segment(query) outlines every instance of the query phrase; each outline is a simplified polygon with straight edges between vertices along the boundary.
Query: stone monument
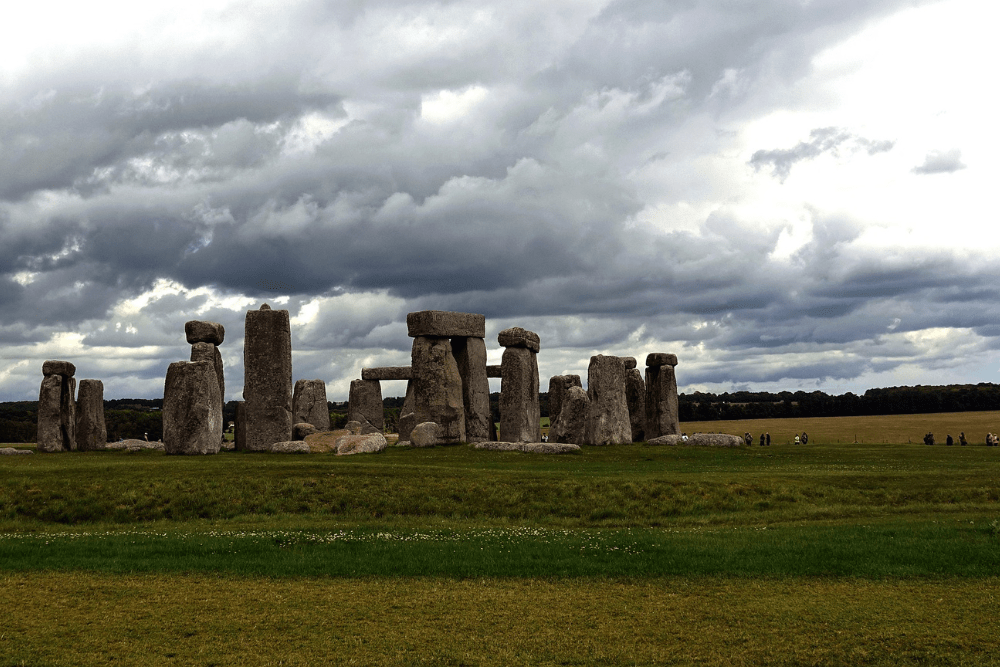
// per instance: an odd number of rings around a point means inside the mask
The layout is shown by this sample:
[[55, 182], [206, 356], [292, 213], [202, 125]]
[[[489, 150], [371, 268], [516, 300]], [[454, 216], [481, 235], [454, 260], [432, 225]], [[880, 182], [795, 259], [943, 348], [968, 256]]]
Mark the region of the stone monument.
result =
[[292, 367], [290, 322], [288, 310], [272, 310], [266, 302], [258, 309], [246, 312], [244, 354], [244, 384], [243, 395], [245, 403], [245, 449], [249, 451], [268, 451], [272, 443], [292, 441]]
[[100, 380], [84, 379], [79, 382], [78, 398], [76, 409], [77, 416], [76, 427], [77, 448], [81, 451], [92, 451], [105, 449], [107, 444], [107, 433], [104, 413], [103, 398], [103, 384]]
[[645, 377], [646, 391], [645, 410], [646, 414], [645, 427], [645, 439], [651, 440], [660, 436], [680, 434], [679, 424], [677, 388], [674, 368], [677, 364], [677, 355], [665, 353], [652, 353], [647, 356]]
[[76, 368], [72, 363], [66, 361], [50, 360], [43, 363], [43, 380], [41, 384], [38, 405], [37, 450], [43, 452], [73, 451], [77, 449], [76, 436], [75, 394], [76, 384], [74, 377]]
[[499, 332], [498, 343], [505, 348], [501, 364], [500, 425], [499, 442], [537, 442], [541, 441], [538, 368], [536, 356], [540, 348], [540, 340], [537, 334], [519, 327], [514, 327]]

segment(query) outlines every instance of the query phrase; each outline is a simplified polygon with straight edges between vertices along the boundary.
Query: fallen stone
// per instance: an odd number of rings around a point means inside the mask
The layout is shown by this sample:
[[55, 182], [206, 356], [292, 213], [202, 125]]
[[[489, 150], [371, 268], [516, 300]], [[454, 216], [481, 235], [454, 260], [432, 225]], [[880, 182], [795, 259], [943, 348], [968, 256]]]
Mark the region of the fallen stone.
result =
[[171, 454], [194, 455], [219, 453], [222, 437], [222, 402], [213, 365], [206, 361], [190, 362], [170, 363], [165, 380], [163, 406], [163, 441], [166, 453]]
[[526, 348], [536, 353], [540, 351], [540, 339], [537, 333], [526, 330], [520, 327], [512, 327], [499, 332], [498, 337], [499, 345], [506, 348], [514, 347], [519, 348]]
[[688, 437], [687, 442], [683, 441], [683, 436], [675, 434], [665, 435], [650, 439], [647, 444], [654, 445], [683, 446], [737, 447], [746, 445], [743, 437], [735, 435], [723, 434], [704, 434], [696, 433]]
[[81, 451], [94, 451], [106, 449], [107, 441], [107, 435], [103, 402], [103, 384], [100, 380], [84, 379], [79, 382], [77, 406], [77, 419], [76, 426], [77, 448]]
[[369, 453], [377, 453], [386, 449], [387, 445], [387, 440], [380, 432], [366, 435], [351, 435], [343, 436], [336, 441], [336, 453], [338, 456]]
[[344, 428], [351, 433], [356, 435], [360, 435], [362, 426], [361, 422], [355, 420], [351, 420], [345, 424]]
[[630, 444], [632, 440], [625, 386], [625, 367], [620, 357], [603, 355], [596, 355], [591, 358], [588, 370], [588, 394], [590, 401], [583, 444], [594, 445]]
[[185, 329], [186, 339], [189, 344], [204, 343], [208, 343], [217, 346], [221, 345], [224, 341], [225, 331], [224, 326], [220, 323], [205, 321], [189, 321], [185, 323]]
[[372, 432], [381, 433], [384, 429], [384, 413], [380, 382], [375, 380], [352, 380], [350, 385], [348, 413], [348, 420], [360, 422], [361, 433]]
[[307, 436], [320, 432], [316, 427], [309, 423], [300, 422], [293, 425], [293, 441], [304, 441]]
[[532, 443], [516, 442], [481, 442], [475, 444], [474, 448], [480, 450], [503, 451], [519, 451], [527, 453], [548, 454], [564, 454], [568, 453], [579, 452], [581, 448], [577, 444], [561, 443], [554, 443], [536, 442]]
[[50, 360], [44, 362], [42, 370], [43, 376], [58, 375], [63, 377], [70, 378], [74, 376], [76, 371], [75, 365], [68, 361]]
[[418, 336], [413, 339], [412, 353], [414, 412], [416, 425], [425, 422], [434, 422], [441, 427], [440, 439], [442, 443], [456, 443], [466, 441], [465, 412], [461, 376], [448, 338]]
[[549, 435], [549, 441], [559, 443], [580, 443], [584, 441], [590, 401], [587, 392], [579, 386], [572, 385], [567, 389], [562, 401], [562, 406], [554, 427], [550, 426]]
[[655, 366], [662, 366], [664, 365], [675, 366], [679, 363], [676, 354], [664, 353], [651, 353], [647, 355], [646, 362], [646, 367]]
[[539, 381], [536, 354], [526, 347], [507, 347], [502, 356], [503, 376], [499, 400], [500, 424], [499, 441], [514, 442], [537, 442], [541, 440], [540, 422]]
[[148, 441], [136, 439], [128, 439], [107, 443], [105, 450], [126, 450], [133, 451], [146, 450], [165, 451], [165, 446], [163, 442], [159, 441]]
[[0, 448], [0, 455], [29, 455], [35, 453], [31, 450], [21, 449], [6, 447], [4, 448]]
[[356, 435], [345, 429], [337, 429], [337, 430], [321, 432], [312, 435], [306, 436], [305, 441], [309, 446], [312, 453], [323, 453], [336, 452], [336, 443], [338, 439], [346, 435]]
[[634, 366], [626, 371], [626, 400], [628, 409], [632, 442], [641, 442], [645, 440], [645, 429], [646, 413], [645, 408], [646, 388], [641, 372]]
[[431, 447], [442, 443], [440, 436], [441, 430], [439, 425], [433, 422], [423, 422], [416, 425], [411, 432], [409, 441], [412, 447]]
[[459, 336], [485, 338], [485, 315], [444, 311], [419, 311], [407, 314], [407, 321], [408, 335], [413, 338], [422, 336], [445, 337], [449, 338]]
[[244, 347], [244, 394], [246, 417], [246, 451], [267, 451], [271, 443], [290, 441], [292, 424], [292, 362], [289, 314], [287, 310], [272, 310], [264, 303], [259, 310], [251, 310], [246, 312]]
[[486, 372], [487, 351], [484, 339], [480, 338], [457, 337], [452, 340], [452, 348], [462, 383], [463, 404], [465, 413], [466, 442], [490, 441], [491, 416], [489, 395], [490, 390]]
[[278, 454], [309, 454], [311, 450], [308, 444], [303, 441], [283, 441], [270, 444], [266, 451]]
[[293, 395], [293, 423], [305, 423], [310, 424], [318, 431], [326, 431], [330, 429], [330, 415], [325, 382], [319, 379], [309, 380], [301, 379], [295, 383]]
[[412, 367], [390, 367], [368, 368], [363, 368], [361, 374], [361, 380], [367, 380], [385, 381], [396, 380], [408, 380], [412, 379]]

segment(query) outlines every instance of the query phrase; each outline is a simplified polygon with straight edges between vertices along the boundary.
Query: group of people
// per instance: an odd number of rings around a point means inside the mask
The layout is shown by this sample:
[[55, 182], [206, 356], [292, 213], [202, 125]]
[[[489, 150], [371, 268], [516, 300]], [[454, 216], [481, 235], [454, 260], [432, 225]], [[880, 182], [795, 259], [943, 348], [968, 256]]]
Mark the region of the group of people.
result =
[[[771, 446], [771, 437], [768, 431], [760, 435], [759, 442], [759, 446]], [[801, 437], [798, 433], [794, 437], [794, 444], [807, 444], [809, 436], [806, 432], [802, 432]], [[743, 435], [744, 441], [747, 446], [753, 446], [754, 438], [748, 431]]]
[[[1000, 445], [1000, 436], [992, 433], [987, 433], [986, 438], [986, 446], [996, 446]], [[932, 432], [928, 432], [923, 439], [925, 444], [930, 445], [935, 445], [935, 439]], [[958, 444], [965, 447], [968, 443], [964, 432], [960, 432], [958, 440]], [[953, 446], [955, 443], [954, 438], [948, 433], [945, 443], [948, 446]]]

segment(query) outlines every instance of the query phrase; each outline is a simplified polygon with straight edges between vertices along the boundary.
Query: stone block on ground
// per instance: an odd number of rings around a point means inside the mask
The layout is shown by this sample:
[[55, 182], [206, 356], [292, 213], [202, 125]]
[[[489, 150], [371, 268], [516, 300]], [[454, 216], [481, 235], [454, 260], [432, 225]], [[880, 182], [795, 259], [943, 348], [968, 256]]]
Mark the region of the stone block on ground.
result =
[[590, 401], [584, 443], [590, 445], [604, 445], [627, 444], [632, 442], [632, 437], [626, 396], [624, 363], [620, 357], [605, 355], [596, 355], [591, 358], [588, 370], [588, 394]]
[[81, 451], [93, 451], [105, 449], [107, 444], [107, 433], [104, 413], [103, 398], [103, 384], [100, 380], [84, 379], [79, 382], [78, 396], [76, 414], [77, 422], [76, 427], [77, 449]]
[[293, 441], [304, 441], [309, 436], [320, 431], [310, 423], [301, 422], [293, 425]]
[[451, 338], [459, 336], [485, 338], [485, 315], [444, 311], [419, 311], [407, 314], [407, 322], [408, 336], [413, 337], [426, 336]]
[[135, 452], [142, 450], [165, 451], [165, 447], [163, 441], [150, 441], [135, 439], [127, 439], [109, 443], [105, 446], [107, 450], [123, 450]]
[[266, 451], [271, 453], [286, 454], [307, 454], [311, 453], [311, 449], [307, 443], [303, 441], [282, 441], [284, 442], [271, 443]]
[[431, 447], [439, 444], [443, 444], [440, 437], [441, 431], [440, 426], [433, 422], [423, 422], [414, 426], [410, 434], [409, 441], [412, 447]]
[[213, 364], [205, 361], [193, 362], [173, 362], [168, 368], [165, 380], [163, 410], [163, 442], [166, 453], [190, 455], [219, 453], [222, 437], [222, 402]]
[[221, 345], [224, 341], [225, 331], [224, 326], [219, 323], [207, 321], [189, 321], [185, 323], [185, 331], [186, 339], [189, 344], [204, 343], [208, 343], [217, 346]]
[[295, 382], [293, 396], [293, 423], [309, 423], [319, 431], [325, 431], [330, 429], [330, 415], [325, 382], [319, 379], [308, 380], [300, 379]]
[[336, 454], [340, 456], [367, 453], [377, 453], [385, 450], [387, 446], [387, 442], [383, 434], [379, 433], [373, 433], [365, 435], [347, 435], [343, 436], [336, 441]]
[[0, 449], [0, 455], [8, 456], [15, 455], [29, 455], [35, 453], [30, 450], [12, 448], [10, 447], [5, 447]]
[[320, 432], [312, 435], [306, 436], [305, 441], [309, 446], [312, 453], [323, 453], [336, 452], [336, 443], [339, 438], [346, 435], [356, 435], [345, 429], [338, 429], [330, 431]]
[[685, 446], [737, 447], [746, 445], [743, 437], [735, 435], [723, 434], [705, 434], [697, 433], [690, 436], [685, 442], [682, 435], [674, 434], [665, 435], [650, 439], [647, 444], [654, 445]]
[[518, 327], [512, 327], [499, 332], [498, 337], [498, 341], [499, 345], [506, 348], [515, 347], [527, 348], [533, 352], [538, 353], [540, 349], [540, 339], [537, 333]]
[[564, 454], [578, 452], [580, 451], [580, 446], [574, 444], [537, 442], [533, 443], [515, 442], [481, 442], [475, 444], [473, 448], [481, 450], [504, 451], [518, 451], [527, 453], [548, 454]]

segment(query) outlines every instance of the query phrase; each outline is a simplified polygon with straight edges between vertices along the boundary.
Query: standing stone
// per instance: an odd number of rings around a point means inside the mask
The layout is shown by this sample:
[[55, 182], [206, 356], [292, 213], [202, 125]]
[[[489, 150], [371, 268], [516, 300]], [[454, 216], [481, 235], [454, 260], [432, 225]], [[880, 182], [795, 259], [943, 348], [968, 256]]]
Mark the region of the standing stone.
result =
[[645, 433], [645, 424], [646, 418], [645, 407], [646, 389], [642, 374], [634, 365], [635, 360], [633, 358], [633, 368], [628, 368], [626, 363], [626, 399], [628, 408], [632, 442], [642, 442], [646, 440]]
[[319, 431], [329, 431], [331, 427], [329, 407], [327, 399], [325, 382], [319, 379], [309, 380], [301, 379], [295, 382], [293, 397], [293, 423], [309, 423]]
[[264, 303], [259, 310], [247, 311], [245, 325], [244, 364], [245, 377], [243, 394], [246, 404], [246, 450], [251, 451], [268, 451], [272, 443], [290, 441], [292, 433], [292, 364], [289, 314], [287, 310], [272, 310]]
[[558, 421], [562, 406], [566, 393], [571, 386], [582, 387], [581, 380], [579, 375], [558, 375], [550, 378], [548, 392], [550, 424], [550, 440], [552, 431]]
[[453, 352], [462, 382], [463, 400], [465, 415], [466, 438], [468, 442], [480, 442], [489, 440], [491, 419], [489, 400], [489, 385], [486, 372], [487, 349], [484, 339], [473, 337], [456, 337], [451, 340]]
[[549, 442], [578, 444], [584, 442], [588, 414], [590, 401], [586, 391], [576, 385], [570, 385], [566, 391], [561, 404], [560, 412], [553, 428], [550, 428], [549, 436]]
[[187, 362], [170, 363], [165, 380], [163, 411], [163, 441], [166, 454], [215, 454], [220, 450], [222, 438], [222, 401], [213, 364], [207, 361]]
[[539, 442], [541, 438], [540, 421], [539, 382], [536, 353], [539, 348], [539, 337], [533, 332], [516, 327], [499, 332], [498, 340], [505, 348], [501, 362], [500, 423], [499, 441], [508, 442]]
[[[190, 361], [204, 361], [212, 363], [223, 402], [225, 405], [225, 384], [222, 360], [220, 351], [216, 345], [208, 342], [196, 342], [192, 344]], [[215, 323], [193, 322], [188, 322], [187, 325], [194, 324], [213, 324]]]
[[246, 418], [245, 401], [237, 401], [236, 405], [234, 425], [234, 449], [238, 451], [246, 451]]
[[76, 389], [75, 366], [67, 361], [50, 360], [43, 363], [43, 379], [40, 389], [38, 411], [37, 450], [43, 452], [76, 451], [76, 419], [74, 398]]
[[414, 388], [414, 423], [435, 422], [441, 428], [440, 443], [466, 442], [465, 415], [461, 377], [448, 338], [428, 336], [416, 336], [413, 342], [411, 357]]
[[409, 441], [412, 430], [416, 426], [415, 413], [414, 385], [412, 380], [408, 380], [403, 406], [401, 410], [398, 425], [398, 442]]
[[588, 370], [588, 394], [590, 401], [584, 439], [585, 444], [598, 445], [627, 444], [632, 441], [625, 387], [625, 365], [621, 358], [614, 356], [596, 355], [591, 358]]
[[384, 411], [380, 383], [376, 380], [359, 380], [352, 380], [350, 387], [348, 411], [348, 422], [355, 421], [359, 422], [361, 426], [361, 434], [366, 435], [372, 433], [384, 433]]
[[82, 379], [79, 384], [77, 407], [77, 420], [76, 433], [78, 450], [85, 451], [105, 450], [107, 443], [107, 433], [104, 414], [103, 397], [103, 384], [100, 380]]
[[657, 353], [648, 355], [646, 373], [645, 436], [647, 440], [666, 435], [680, 434], [677, 389], [674, 368], [677, 362], [676, 356], [672, 354]]

